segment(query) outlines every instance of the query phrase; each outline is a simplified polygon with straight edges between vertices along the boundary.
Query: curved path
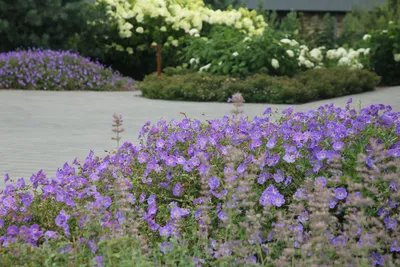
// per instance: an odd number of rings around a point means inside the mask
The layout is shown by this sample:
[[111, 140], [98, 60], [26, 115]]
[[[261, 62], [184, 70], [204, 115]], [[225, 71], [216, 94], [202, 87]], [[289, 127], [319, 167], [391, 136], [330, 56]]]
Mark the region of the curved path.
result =
[[[189, 118], [208, 119], [220, 118], [230, 112], [232, 105], [227, 103], [204, 103], [151, 100], [139, 97], [137, 93], [127, 92], [61, 92], [0, 90], [0, 187], [3, 187], [3, 175], [7, 172], [13, 180], [22, 177], [28, 180], [32, 173], [36, 173], [39, 169], [43, 169], [48, 175], [54, 176], [57, 168], [62, 166], [65, 162], [71, 162], [74, 158], [85, 159], [90, 150], [94, 150], [97, 155], [102, 156], [106, 155], [105, 149], [113, 149], [117, 144], [110, 138], [114, 135], [111, 130], [112, 118], [113, 113], [123, 114], [125, 131], [122, 135], [122, 141], [137, 142], [137, 137], [142, 125], [147, 121], [155, 122], [161, 119], [169, 120], [182, 118], [181, 112], [185, 112]], [[343, 107], [349, 97], [353, 97], [353, 105], [358, 105], [358, 101], [362, 101], [363, 106], [382, 103], [392, 106], [394, 110], [400, 110], [400, 87], [394, 87], [374, 92], [315, 102], [302, 105], [295, 105], [295, 111], [305, 111], [316, 108], [323, 104], [334, 103]], [[247, 104], [244, 108], [246, 116], [252, 117], [262, 114], [266, 107], [270, 106], [280, 111], [289, 105]]]

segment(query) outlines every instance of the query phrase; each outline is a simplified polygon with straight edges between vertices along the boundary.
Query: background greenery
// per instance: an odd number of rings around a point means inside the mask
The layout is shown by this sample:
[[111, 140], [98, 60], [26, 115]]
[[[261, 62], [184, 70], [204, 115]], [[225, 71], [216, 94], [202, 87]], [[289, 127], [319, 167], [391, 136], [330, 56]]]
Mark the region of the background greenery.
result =
[[[368, 11], [356, 7], [344, 17], [341, 32], [337, 33], [337, 22], [335, 17], [329, 14], [322, 17], [315, 16], [306, 28], [301, 22], [305, 14], [292, 12], [283, 17], [272, 11], [265, 11], [261, 5], [258, 12], [263, 14], [269, 25], [262, 38], [254, 38], [251, 50], [246, 52], [247, 45], [237, 42], [244, 39], [244, 35], [233, 28], [206, 26], [201, 35], [207, 39], [191, 38], [172, 31], [160, 32], [158, 25], [153, 21], [145, 35], [136, 35], [131, 38], [121, 38], [118, 31], [117, 22], [107, 17], [107, 7], [103, 4], [94, 5], [91, 0], [0, 0], [0, 52], [12, 51], [21, 48], [37, 48], [71, 50], [101, 62], [126, 75], [140, 80], [146, 75], [156, 70], [155, 50], [151, 48], [152, 41], [162, 44], [175, 39], [180, 43], [179, 47], [163, 46], [163, 67], [174, 67], [187, 64], [197, 50], [202, 52], [200, 63], [204, 65], [213, 62], [211, 72], [218, 75], [244, 76], [256, 73], [268, 73], [274, 75], [287, 75], [292, 76], [300, 70], [289, 58], [278, 58], [280, 65], [278, 70], [271, 67], [271, 58], [285, 53], [276, 41], [284, 37], [295, 39], [311, 48], [325, 45], [327, 49], [341, 46], [359, 48], [367, 44], [361, 39], [367, 32], [373, 36], [368, 44], [371, 48], [371, 62], [369, 69], [382, 77], [382, 83], [386, 85], [400, 85], [400, 64], [393, 59], [393, 54], [400, 53], [400, 2], [395, 0], [388, 0], [386, 4]], [[204, 2], [216, 10], [242, 6], [245, 1], [228, 0], [212, 0]], [[238, 52], [240, 56], [227, 59], [233, 52]], [[218, 62], [225, 61], [224, 66], [218, 68]], [[126, 48], [132, 48], [132, 53], [127, 53]], [[387, 30], [390, 34], [384, 35], [380, 33]], [[237, 47], [227, 44], [238, 43]]]

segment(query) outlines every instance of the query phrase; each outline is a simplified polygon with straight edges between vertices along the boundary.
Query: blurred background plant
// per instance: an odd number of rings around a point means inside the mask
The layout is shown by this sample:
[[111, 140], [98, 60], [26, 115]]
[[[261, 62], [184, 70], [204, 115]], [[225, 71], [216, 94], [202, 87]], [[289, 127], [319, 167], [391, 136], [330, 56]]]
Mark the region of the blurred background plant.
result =
[[[162, 45], [162, 55], [163, 67], [175, 67], [195, 71], [201, 70], [213, 74], [219, 74], [242, 77], [256, 73], [267, 73], [271, 75], [292, 76], [301, 71], [313, 68], [336, 66], [339, 61], [326, 60], [327, 51], [340, 48], [346, 49], [346, 58], [350, 50], [366, 49], [370, 48], [370, 53], [353, 64], [353, 59], [342, 59], [343, 65], [348, 67], [361, 66], [382, 75], [382, 85], [393, 85], [400, 84], [398, 76], [400, 53], [399, 48], [399, 1], [387, 0], [385, 4], [366, 10], [356, 7], [339, 20], [335, 14], [323, 13], [313, 17], [305, 13], [293, 11], [284, 13], [271, 10], [260, 4], [257, 10], [250, 11], [245, 9], [246, 1], [226, 0], [203, 1], [199, 0], [182, 1], [174, 0], [164, 1], [158, 10], [155, 1], [138, 0], [130, 2], [123, 1], [57, 0], [0, 0], [0, 39], [0, 53], [33, 47], [57, 50], [71, 50], [111, 67], [124, 75], [140, 80], [146, 75], [156, 70], [156, 52], [150, 47], [155, 44]], [[284, 39], [295, 41], [299, 45], [293, 46], [279, 42]], [[367, 34], [373, 37], [368, 41], [363, 39]], [[380, 35], [382, 31], [389, 34]]]

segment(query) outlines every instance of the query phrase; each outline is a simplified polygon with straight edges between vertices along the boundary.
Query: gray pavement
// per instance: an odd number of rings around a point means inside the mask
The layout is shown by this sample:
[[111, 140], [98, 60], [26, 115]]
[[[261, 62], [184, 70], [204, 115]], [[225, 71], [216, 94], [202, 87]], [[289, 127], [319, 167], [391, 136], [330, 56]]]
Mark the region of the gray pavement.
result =
[[[228, 114], [232, 108], [231, 104], [225, 103], [206, 103], [151, 100], [139, 97], [136, 92], [63, 92], [0, 90], [0, 187], [4, 187], [3, 176], [7, 172], [13, 180], [22, 177], [28, 180], [31, 175], [42, 168], [49, 176], [54, 176], [57, 168], [62, 166], [65, 162], [72, 162], [76, 156], [81, 160], [85, 159], [90, 150], [94, 150], [96, 155], [101, 156], [107, 155], [105, 151], [116, 147], [116, 142], [110, 139], [113, 135], [111, 128], [113, 113], [123, 114], [125, 131], [122, 135], [122, 141], [137, 143], [137, 136], [143, 124], [147, 121], [155, 122], [161, 119], [169, 120], [182, 118], [181, 112], [185, 112], [188, 117], [204, 120], [218, 118]], [[316, 108], [323, 104], [333, 102], [337, 105], [345, 106], [348, 97], [352, 97], [355, 105], [361, 100], [363, 106], [382, 103], [392, 106], [395, 111], [400, 110], [400, 87], [393, 87], [374, 92], [315, 102], [302, 105], [295, 105], [295, 111], [305, 111]], [[246, 116], [253, 117], [261, 114], [269, 106], [280, 111], [289, 105], [246, 104], [244, 108]]]

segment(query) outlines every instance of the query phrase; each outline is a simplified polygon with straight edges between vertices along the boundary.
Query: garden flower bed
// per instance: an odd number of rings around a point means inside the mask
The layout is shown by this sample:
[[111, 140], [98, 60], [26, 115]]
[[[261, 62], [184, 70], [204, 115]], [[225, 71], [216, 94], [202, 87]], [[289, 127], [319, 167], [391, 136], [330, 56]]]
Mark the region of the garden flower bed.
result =
[[20, 51], [5, 53], [0, 53], [0, 89], [20, 89], [43, 90], [107, 90], [111, 91], [116, 90], [134, 90], [134, 81], [119, 74], [97, 62], [94, 62], [77, 54], [66, 51], [36, 50], [29, 50], [27, 51]]
[[392, 111], [391, 107], [380, 104], [359, 109], [352, 106], [350, 100], [344, 108], [327, 105], [308, 112], [294, 112], [292, 107], [284, 110], [282, 116], [274, 122], [270, 118], [275, 115], [270, 108], [252, 120], [238, 117], [244, 99], [239, 95], [234, 95], [232, 99], [235, 115], [205, 122], [185, 118], [180, 121], [145, 123], [140, 134], [140, 146], [124, 143], [117, 152], [100, 159], [92, 153], [82, 162], [76, 160], [58, 170], [56, 177], [49, 177], [41, 171], [29, 177], [33, 188], [22, 178], [8, 184], [0, 196], [0, 260], [3, 265], [19, 265], [148, 266], [159, 265], [176, 266], [240, 266], [247, 265], [280, 266], [311, 264], [345, 266], [399, 265], [400, 235], [398, 230], [399, 200], [400, 113]]

